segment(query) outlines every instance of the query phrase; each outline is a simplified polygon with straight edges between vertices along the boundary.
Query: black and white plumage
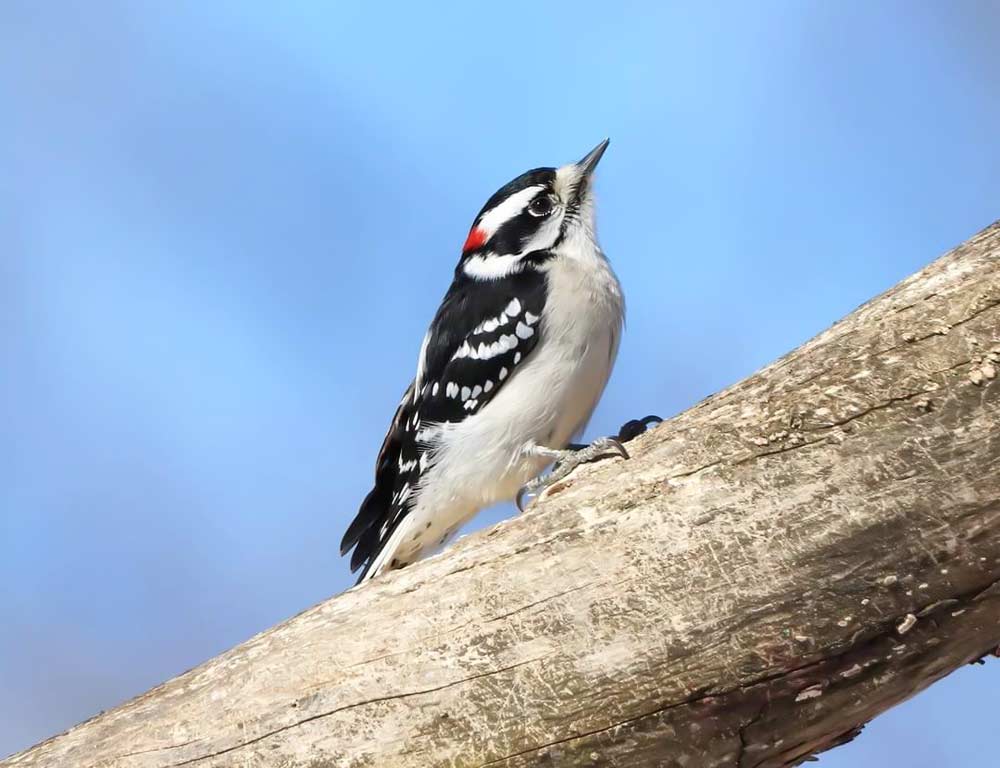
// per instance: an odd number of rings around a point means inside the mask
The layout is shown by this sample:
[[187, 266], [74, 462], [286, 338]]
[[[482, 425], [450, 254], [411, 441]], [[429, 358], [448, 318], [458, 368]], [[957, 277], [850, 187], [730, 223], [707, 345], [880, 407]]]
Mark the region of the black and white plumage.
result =
[[596, 240], [591, 173], [608, 145], [606, 140], [577, 164], [528, 171], [495, 192], [475, 219], [450, 287], [421, 345], [415, 377], [403, 396], [377, 459], [375, 484], [343, 538], [341, 552], [352, 549], [351, 569], [363, 568], [361, 580], [407, 564], [438, 549], [481, 508], [498, 501], [512, 499], [523, 484], [540, 473], [583, 430], [604, 389], [615, 359], [624, 318], [624, 302], [620, 286]]

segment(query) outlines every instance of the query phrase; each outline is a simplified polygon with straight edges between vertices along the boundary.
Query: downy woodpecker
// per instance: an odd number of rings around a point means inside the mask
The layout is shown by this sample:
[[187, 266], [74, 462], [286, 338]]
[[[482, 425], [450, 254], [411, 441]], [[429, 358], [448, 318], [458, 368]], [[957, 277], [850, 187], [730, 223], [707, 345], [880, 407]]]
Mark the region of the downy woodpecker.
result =
[[473, 222], [450, 286], [421, 344], [414, 378], [400, 402], [376, 461], [375, 483], [341, 541], [342, 555], [352, 548], [351, 571], [364, 567], [359, 582], [408, 564], [439, 549], [482, 507], [515, 497], [526, 482], [532, 491], [543, 485], [538, 473], [555, 460], [562, 475], [579, 463], [621, 448], [620, 442], [609, 437], [584, 447], [569, 442], [584, 429], [605, 387], [615, 360], [625, 317], [622, 288], [597, 242], [591, 176], [609, 143], [606, 139], [578, 162], [558, 168], [538, 168], [522, 174], [493, 194]]

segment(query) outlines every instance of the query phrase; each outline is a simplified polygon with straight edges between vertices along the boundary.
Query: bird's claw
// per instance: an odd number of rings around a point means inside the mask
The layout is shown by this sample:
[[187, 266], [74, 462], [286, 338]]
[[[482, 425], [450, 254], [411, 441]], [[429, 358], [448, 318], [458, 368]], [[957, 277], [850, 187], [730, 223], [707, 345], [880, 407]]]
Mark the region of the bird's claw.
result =
[[572, 446], [565, 456], [557, 461], [548, 475], [541, 475], [533, 479], [520, 488], [515, 498], [516, 504], [520, 512], [525, 512], [524, 499], [526, 495], [542, 491], [558, 482], [567, 476], [580, 465], [617, 455], [627, 460], [631, 457], [620, 439], [616, 437], [603, 437], [588, 445], [580, 446]]
[[660, 423], [664, 420], [654, 414], [638, 419], [633, 419], [623, 424], [617, 436], [601, 438], [588, 445], [571, 445], [565, 455], [556, 462], [548, 475], [536, 477], [520, 488], [515, 498], [516, 506], [521, 513], [525, 510], [524, 501], [526, 496], [546, 489], [564, 478], [579, 465], [618, 455], [627, 460], [630, 456], [623, 444], [647, 431], [651, 425]]
[[525, 510], [523, 503], [525, 495], [531, 492], [530, 491], [527, 484], [519, 489], [515, 498], [515, 502], [519, 512], [523, 513]]
[[592, 443], [579, 449], [556, 463], [554, 471], [567, 461], [571, 464], [567, 473], [577, 466], [611, 456], [616, 454], [627, 460], [631, 457], [619, 437], [604, 437], [596, 440]]

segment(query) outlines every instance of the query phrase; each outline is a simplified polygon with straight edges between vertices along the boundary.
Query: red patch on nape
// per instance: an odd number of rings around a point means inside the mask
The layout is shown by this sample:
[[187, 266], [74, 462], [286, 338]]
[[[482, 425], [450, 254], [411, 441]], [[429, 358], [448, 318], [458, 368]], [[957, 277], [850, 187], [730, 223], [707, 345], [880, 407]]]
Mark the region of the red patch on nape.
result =
[[466, 241], [463, 247], [463, 253], [467, 253], [481, 247], [487, 239], [486, 234], [483, 230], [474, 227], [470, 232]]

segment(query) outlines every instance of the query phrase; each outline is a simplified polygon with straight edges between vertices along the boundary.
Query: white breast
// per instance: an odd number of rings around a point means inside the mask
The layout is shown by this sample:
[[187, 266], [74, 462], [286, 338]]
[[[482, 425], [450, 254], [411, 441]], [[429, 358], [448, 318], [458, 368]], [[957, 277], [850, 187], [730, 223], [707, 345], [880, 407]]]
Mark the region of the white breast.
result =
[[538, 383], [549, 396], [551, 408], [542, 421], [549, 427], [549, 434], [538, 434], [538, 442], [549, 447], [562, 447], [585, 428], [609, 378], [617, 353], [624, 316], [624, 304], [620, 286], [607, 261], [596, 249], [568, 258], [558, 258], [552, 262], [548, 272], [548, 291], [543, 317], [543, 339], [532, 362], [537, 368]]

